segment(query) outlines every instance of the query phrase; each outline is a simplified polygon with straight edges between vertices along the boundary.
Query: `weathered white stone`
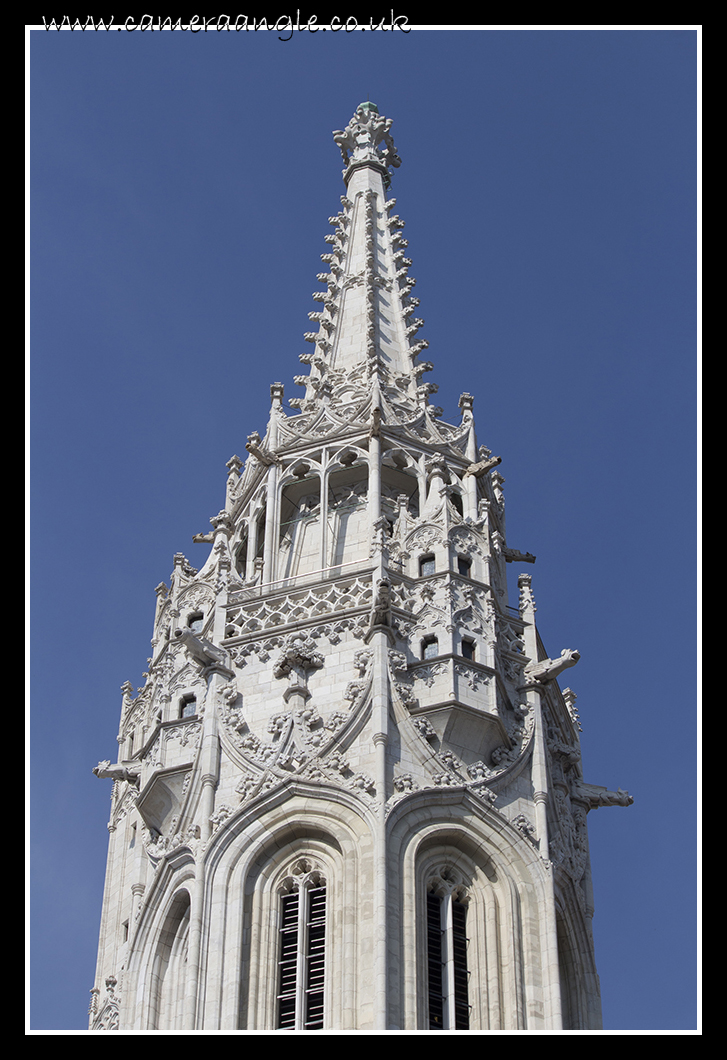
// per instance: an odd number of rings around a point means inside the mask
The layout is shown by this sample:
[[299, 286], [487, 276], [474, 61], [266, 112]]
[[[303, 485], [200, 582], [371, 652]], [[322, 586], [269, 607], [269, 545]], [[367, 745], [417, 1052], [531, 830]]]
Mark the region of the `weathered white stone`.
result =
[[[307, 927], [294, 920], [290, 1027], [306, 1026], [306, 996], [321, 1002], [317, 1025], [330, 1029], [590, 1029], [600, 1027], [600, 1003], [591, 932], [592, 900], [585, 814], [593, 807], [629, 804], [631, 796], [583, 782], [574, 692], [561, 693], [555, 678], [578, 661], [577, 651], [549, 659], [537, 635], [531, 577], [521, 574], [519, 607], [508, 606], [506, 562], [533, 562], [535, 557], [507, 546], [500, 460], [476, 442], [472, 395], [461, 395], [462, 422], [448, 425], [428, 402], [437, 387], [420, 379], [433, 365], [417, 360], [424, 348], [400, 222], [388, 197], [389, 168], [399, 166], [388, 121], [368, 102], [334, 138], [343, 151], [346, 191], [330, 237], [308, 339], [313, 351], [300, 356], [309, 372], [295, 378], [305, 391], [284, 410], [282, 384], [272, 384], [268, 430], [247, 436], [247, 461], [229, 460], [225, 507], [194, 540], [212, 547], [199, 572], [177, 554], [169, 587], [158, 585], [151, 658], [142, 690], [123, 685], [118, 761], [100, 763], [93, 772], [113, 782], [108, 863], [91, 1028], [269, 1030], [280, 1026], [285, 897], [296, 894], [302, 910], [325, 887], [325, 934], [321, 990], [306, 987]], [[456, 916], [466, 917], [466, 997], [459, 986]], [[439, 944], [428, 933], [428, 893], [437, 909]], [[438, 988], [431, 975], [437, 961], [443, 972]]]

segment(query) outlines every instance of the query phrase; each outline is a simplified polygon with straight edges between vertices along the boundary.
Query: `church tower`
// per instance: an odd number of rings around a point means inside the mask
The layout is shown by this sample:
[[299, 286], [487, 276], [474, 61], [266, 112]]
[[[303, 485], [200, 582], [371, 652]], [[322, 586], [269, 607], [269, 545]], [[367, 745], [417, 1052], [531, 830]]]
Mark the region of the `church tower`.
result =
[[[507, 544], [500, 459], [476, 439], [472, 394], [461, 394], [459, 423], [448, 423], [430, 400], [438, 386], [423, 379], [430, 370], [403, 228], [390, 193], [390, 170], [400, 165], [388, 120], [369, 101], [334, 138], [343, 155], [345, 191], [331, 225], [302, 374], [294, 378], [303, 395], [283, 404], [283, 384], [273, 383], [267, 431], [248, 435], [246, 459], [230, 458], [224, 506], [195, 540], [212, 546], [199, 571], [177, 553], [169, 584], [158, 585], [150, 664], [140, 693], [123, 685], [118, 762], [101, 762], [94, 772], [113, 781], [109, 852], [90, 1028], [235, 1030], [594, 1029], [600, 1026], [600, 1001], [591, 930], [592, 900], [586, 821], [589, 808], [631, 803], [629, 794], [587, 784], [582, 776], [576, 696], [557, 679], [580, 658], [574, 649], [549, 657], [537, 632], [530, 567], [536, 558]], [[521, 564], [518, 601], [508, 603], [506, 564]]]

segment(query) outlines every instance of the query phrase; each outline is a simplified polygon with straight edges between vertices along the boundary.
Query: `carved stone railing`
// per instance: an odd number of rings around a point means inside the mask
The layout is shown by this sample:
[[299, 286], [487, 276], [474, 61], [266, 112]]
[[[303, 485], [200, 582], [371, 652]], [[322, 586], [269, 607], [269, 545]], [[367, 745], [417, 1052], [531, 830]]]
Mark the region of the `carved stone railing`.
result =
[[283, 589], [262, 598], [242, 600], [228, 608], [225, 629], [225, 642], [265, 633], [274, 629], [286, 629], [324, 620], [331, 616], [339, 617], [350, 611], [369, 613], [372, 603], [372, 580], [364, 574], [355, 573], [346, 577], [322, 581], [306, 586], [295, 580], [295, 588], [288, 592]]
[[227, 601], [230, 606], [243, 605], [252, 600], [257, 600], [286, 593], [303, 587], [317, 584], [321, 582], [348, 577], [352, 574], [360, 574], [373, 569], [370, 560], [364, 560], [337, 564], [303, 574], [280, 579], [267, 583], [231, 590]]

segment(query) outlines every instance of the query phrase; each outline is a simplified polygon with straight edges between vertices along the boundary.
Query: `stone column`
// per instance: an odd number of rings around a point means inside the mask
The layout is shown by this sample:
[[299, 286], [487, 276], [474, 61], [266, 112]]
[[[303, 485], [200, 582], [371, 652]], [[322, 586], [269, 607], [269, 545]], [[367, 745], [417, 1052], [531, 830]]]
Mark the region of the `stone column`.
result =
[[[544, 863], [547, 876], [545, 902], [540, 930], [543, 971], [543, 990], [546, 1007], [544, 1014], [545, 1027], [552, 1030], [562, 1029], [562, 1008], [561, 1004], [553, 866], [549, 857], [549, 841], [547, 817], [549, 794], [546, 745], [541, 698], [545, 689], [538, 680], [528, 680], [526, 667], [526, 683], [521, 690], [525, 693], [533, 715], [533, 749], [531, 763], [531, 776], [539, 852]], [[537, 634], [535, 620], [535, 605], [531, 587], [531, 574], [520, 574], [518, 580], [520, 595], [520, 613], [525, 623], [524, 636], [526, 654], [534, 665], [537, 661]]]
[[273, 464], [269, 467], [266, 488], [266, 515], [263, 566], [263, 584], [269, 584], [275, 579], [275, 563], [277, 551], [276, 544], [278, 517], [278, 466]]
[[248, 531], [247, 554], [245, 576], [245, 582], [251, 582], [255, 575], [255, 563], [257, 550], [258, 522], [259, 513], [253, 513], [248, 521]]
[[328, 544], [328, 529], [327, 525], [328, 513], [328, 491], [329, 475], [324, 455], [323, 466], [319, 477], [320, 491], [320, 548], [319, 565], [322, 571], [328, 566], [327, 560]]

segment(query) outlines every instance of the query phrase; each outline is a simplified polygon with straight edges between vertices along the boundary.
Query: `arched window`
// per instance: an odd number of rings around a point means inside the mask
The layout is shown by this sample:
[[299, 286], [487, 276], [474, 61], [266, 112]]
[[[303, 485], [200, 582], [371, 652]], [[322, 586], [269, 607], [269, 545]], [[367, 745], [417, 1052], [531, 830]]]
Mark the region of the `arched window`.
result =
[[305, 859], [300, 859], [284, 881], [280, 899], [278, 1001], [277, 1027], [298, 1030], [321, 1029], [324, 1025], [324, 1002], [326, 923], [326, 879]]
[[185, 889], [175, 895], [158, 940], [153, 967], [153, 980], [156, 985], [152, 993], [148, 1029], [179, 1030], [183, 1028], [189, 928], [190, 922], [190, 895]]
[[428, 1029], [470, 1029], [470, 1013], [468, 979], [467, 896], [464, 888], [450, 869], [444, 867], [429, 880], [427, 895], [427, 958], [428, 980]]

